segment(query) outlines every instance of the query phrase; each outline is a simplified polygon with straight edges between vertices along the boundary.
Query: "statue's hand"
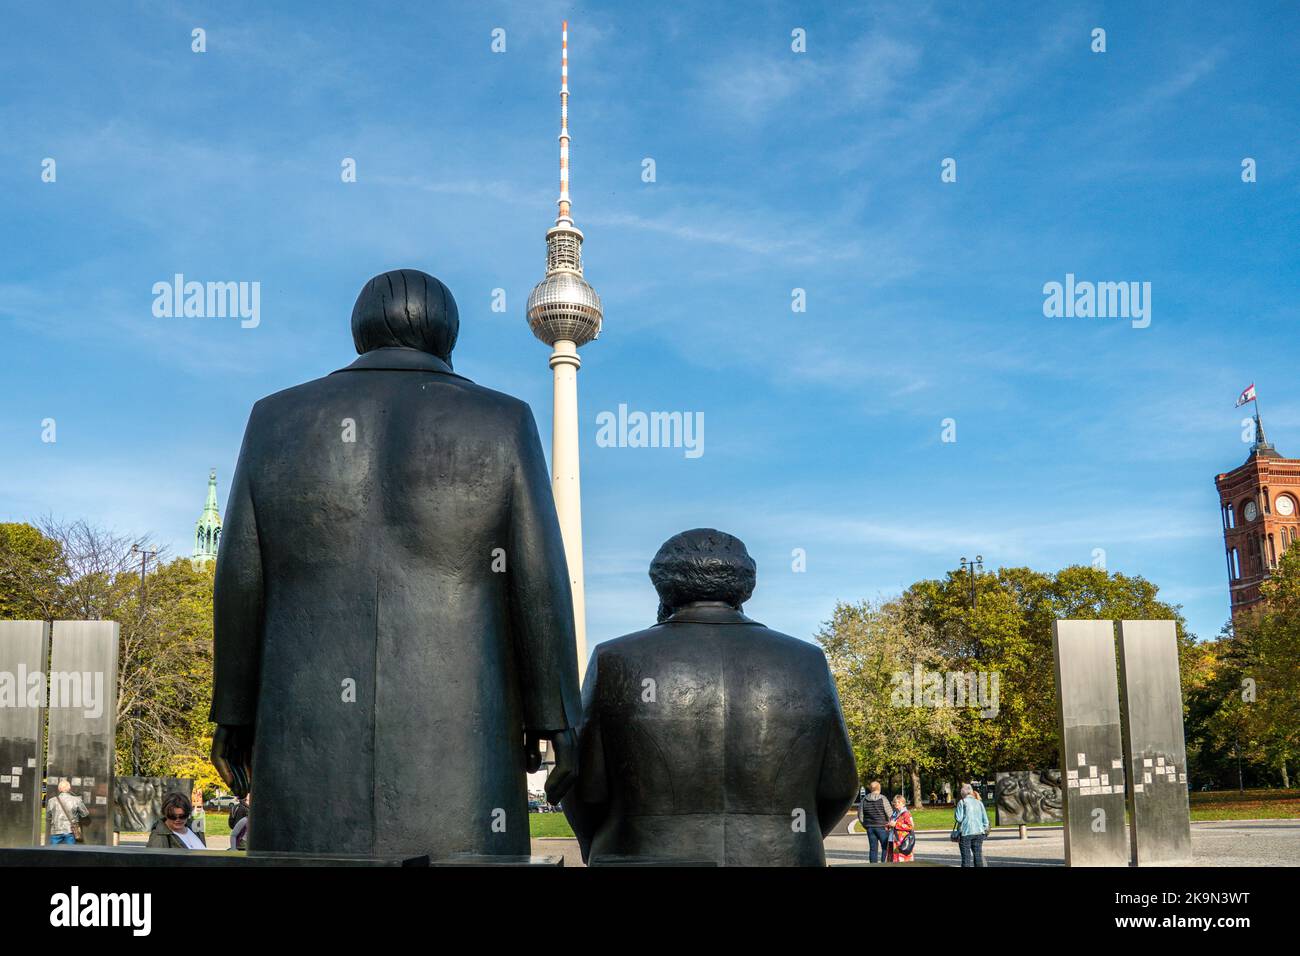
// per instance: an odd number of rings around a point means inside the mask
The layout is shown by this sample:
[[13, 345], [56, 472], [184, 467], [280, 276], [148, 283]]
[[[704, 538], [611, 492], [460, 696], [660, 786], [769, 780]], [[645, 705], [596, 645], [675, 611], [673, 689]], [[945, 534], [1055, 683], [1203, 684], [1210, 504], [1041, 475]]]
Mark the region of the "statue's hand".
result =
[[249, 793], [251, 782], [252, 727], [247, 725], [218, 725], [214, 733], [211, 754], [211, 761], [218, 774], [235, 795], [242, 798]]
[[578, 749], [576, 735], [572, 729], [559, 732], [550, 738], [555, 757], [555, 766], [546, 780], [545, 787], [548, 802], [557, 806], [577, 781], [578, 771]]
[[540, 769], [542, 761], [540, 742], [543, 738], [534, 732], [526, 732], [525, 739], [526, 773], [536, 773]]

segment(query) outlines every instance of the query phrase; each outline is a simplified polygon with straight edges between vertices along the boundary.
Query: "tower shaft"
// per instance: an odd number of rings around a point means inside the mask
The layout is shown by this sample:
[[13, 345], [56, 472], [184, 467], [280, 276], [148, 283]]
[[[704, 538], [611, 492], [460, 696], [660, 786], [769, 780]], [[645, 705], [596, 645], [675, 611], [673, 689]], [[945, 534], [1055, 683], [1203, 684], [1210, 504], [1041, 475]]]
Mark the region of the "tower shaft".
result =
[[556, 342], [550, 360], [554, 382], [552, 453], [552, 489], [563, 540], [573, 600], [577, 656], [580, 680], [584, 677], [588, 658], [585, 623], [585, 596], [582, 532], [577, 393], [577, 375], [580, 359], [573, 341], [561, 340]]

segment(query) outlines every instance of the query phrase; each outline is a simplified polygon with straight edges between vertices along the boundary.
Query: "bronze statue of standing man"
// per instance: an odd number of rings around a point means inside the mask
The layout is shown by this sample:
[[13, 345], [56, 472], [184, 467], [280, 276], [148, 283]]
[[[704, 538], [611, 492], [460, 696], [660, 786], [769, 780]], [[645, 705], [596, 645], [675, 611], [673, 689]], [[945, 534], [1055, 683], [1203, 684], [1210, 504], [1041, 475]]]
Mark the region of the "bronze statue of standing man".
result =
[[264, 398], [252, 410], [234, 477], [217, 565], [215, 603], [214, 765], [238, 795], [257, 782], [257, 818], [251, 830], [251, 850], [384, 855], [529, 854], [525, 771], [537, 769], [540, 739], [552, 740], [557, 764], [546, 785], [557, 803], [573, 782], [579, 702], [573, 612], [564, 552], [536, 424], [527, 404], [456, 375], [450, 363], [460, 324], [454, 298], [440, 281], [420, 271], [400, 270], [371, 279], [356, 301], [351, 326], [359, 358], [343, 370]]

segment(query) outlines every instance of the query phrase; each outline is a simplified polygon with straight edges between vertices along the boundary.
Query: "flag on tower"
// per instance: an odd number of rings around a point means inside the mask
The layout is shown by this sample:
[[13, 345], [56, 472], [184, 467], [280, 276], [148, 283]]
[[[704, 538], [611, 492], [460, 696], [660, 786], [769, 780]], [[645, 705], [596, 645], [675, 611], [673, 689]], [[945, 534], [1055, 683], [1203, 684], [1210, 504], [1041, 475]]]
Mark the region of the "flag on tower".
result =
[[1239, 407], [1249, 402], [1256, 400], [1256, 395], [1255, 386], [1252, 382], [1240, 395], [1234, 407]]

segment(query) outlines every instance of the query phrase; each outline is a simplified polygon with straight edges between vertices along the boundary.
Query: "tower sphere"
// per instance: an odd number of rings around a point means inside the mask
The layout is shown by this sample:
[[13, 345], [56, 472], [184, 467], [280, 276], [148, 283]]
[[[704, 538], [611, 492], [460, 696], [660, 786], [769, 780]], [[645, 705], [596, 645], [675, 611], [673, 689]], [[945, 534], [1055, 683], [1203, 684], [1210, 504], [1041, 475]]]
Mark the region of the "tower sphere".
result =
[[596, 338], [601, 331], [603, 314], [600, 297], [583, 277], [582, 256], [583, 233], [573, 223], [569, 187], [569, 164], [567, 20], [562, 26], [560, 165], [560, 190], [556, 223], [546, 232], [547, 254], [546, 275], [533, 289], [527, 302], [526, 314], [531, 330], [538, 339], [552, 347], [561, 342], [572, 342], [576, 348]]
[[537, 338], [551, 346], [562, 340], [572, 341], [577, 346], [581, 346], [599, 336], [602, 323], [602, 308], [599, 296], [578, 272], [558, 271], [549, 274], [534, 288], [528, 299], [526, 314], [532, 331]]

